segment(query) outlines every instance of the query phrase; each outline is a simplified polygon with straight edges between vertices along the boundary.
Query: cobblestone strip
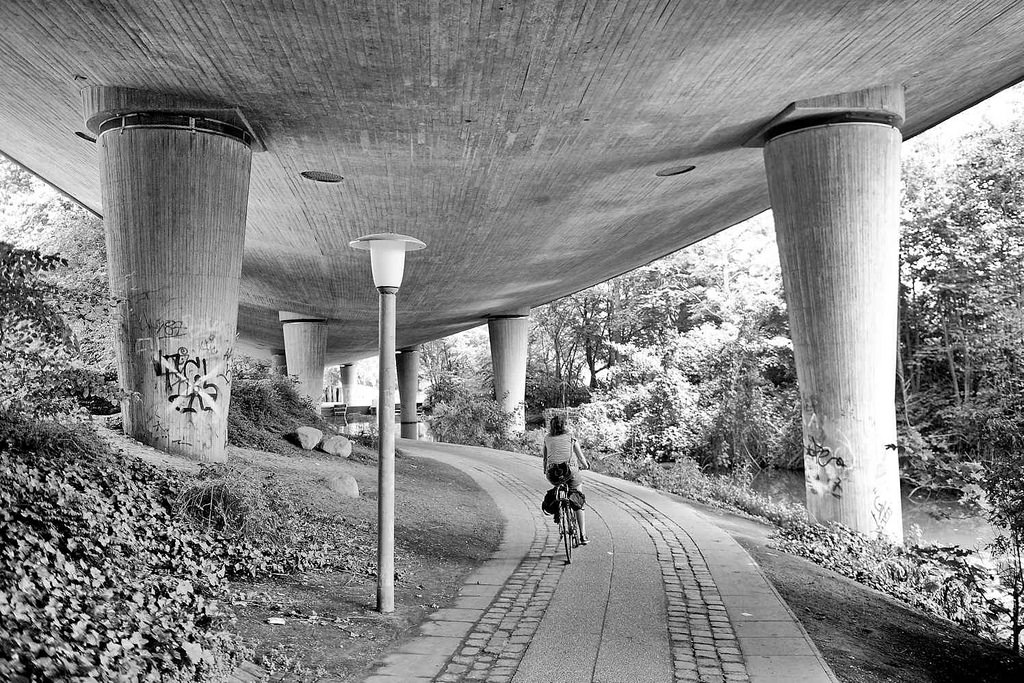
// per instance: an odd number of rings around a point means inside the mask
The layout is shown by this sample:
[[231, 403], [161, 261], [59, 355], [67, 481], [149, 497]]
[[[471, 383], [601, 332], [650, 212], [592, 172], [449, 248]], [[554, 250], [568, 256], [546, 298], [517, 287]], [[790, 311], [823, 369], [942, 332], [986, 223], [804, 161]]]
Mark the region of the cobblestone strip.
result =
[[739, 683], [750, 681], [737, 640], [723, 602], [705, 561], [694, 541], [679, 524], [652, 506], [607, 484], [592, 481], [587, 484], [599, 491], [641, 522], [654, 542], [664, 582], [667, 601], [668, 627], [676, 681], [696, 681], [702, 683]]
[[444, 669], [433, 679], [438, 682], [485, 681], [496, 683], [507, 683], [511, 681], [542, 618], [564, 569], [564, 556], [557, 552], [559, 539], [556, 526], [540, 510], [541, 493], [516, 478], [498, 470], [486, 469], [487, 473], [529, 503], [535, 527], [534, 539], [528, 552], [479, 621], [472, 628]]

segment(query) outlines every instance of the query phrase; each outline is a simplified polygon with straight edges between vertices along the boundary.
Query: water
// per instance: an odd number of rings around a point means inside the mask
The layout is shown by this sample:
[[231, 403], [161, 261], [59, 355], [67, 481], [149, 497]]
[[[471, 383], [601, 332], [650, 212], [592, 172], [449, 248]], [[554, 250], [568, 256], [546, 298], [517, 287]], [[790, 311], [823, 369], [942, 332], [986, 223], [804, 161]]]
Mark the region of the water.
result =
[[[913, 524], [920, 527], [922, 541], [945, 545], [957, 544], [966, 548], [980, 549], [994, 538], [995, 529], [984, 517], [964, 508], [954, 499], [933, 496], [927, 499], [920, 491], [911, 500], [907, 496], [910, 490], [904, 487], [902, 494], [904, 532], [909, 538]], [[774, 470], [762, 472], [753, 479], [752, 488], [777, 500], [783, 500], [805, 505], [805, 485], [803, 472]]]

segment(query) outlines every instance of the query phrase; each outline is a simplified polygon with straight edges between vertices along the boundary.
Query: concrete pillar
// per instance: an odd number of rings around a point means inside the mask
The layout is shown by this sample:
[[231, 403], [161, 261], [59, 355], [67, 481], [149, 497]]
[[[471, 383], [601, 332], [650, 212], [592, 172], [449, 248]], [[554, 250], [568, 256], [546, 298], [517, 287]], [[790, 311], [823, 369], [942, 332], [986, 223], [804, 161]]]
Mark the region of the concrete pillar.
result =
[[488, 319], [488, 328], [496, 399], [501, 405], [503, 410], [514, 415], [512, 430], [518, 432], [525, 432], [525, 389], [528, 351], [529, 309], [525, 309], [520, 312], [504, 315], [494, 316]]
[[419, 369], [421, 353], [419, 347], [403, 348], [397, 355], [398, 384], [401, 409], [401, 438], [418, 439], [418, 428], [417, 397], [419, 386]]
[[[121, 404], [125, 433], [158, 449], [203, 461], [223, 461], [231, 385], [231, 359], [235, 343], [238, 299], [251, 161], [250, 135], [224, 122], [192, 117], [185, 113], [147, 113], [145, 103], [117, 89], [98, 89], [85, 92], [87, 125], [97, 134], [111, 292], [117, 303], [118, 327], [115, 346], [120, 385], [134, 396]], [[163, 97], [162, 106], [174, 107], [174, 99]]]
[[327, 348], [327, 319], [283, 311], [278, 314], [283, 327], [288, 375], [298, 378], [300, 395], [308, 396], [316, 406], [320, 404], [323, 392], [323, 378]]
[[356, 384], [356, 371], [353, 364], [346, 364], [341, 366], [342, 402], [348, 405], [353, 405], [354, 399], [354, 391]]
[[896, 440], [894, 385], [897, 345], [898, 249], [901, 132], [893, 124], [848, 116], [837, 122], [808, 121], [768, 134], [764, 154], [791, 326], [804, 422], [804, 454], [808, 513], [817, 521], [836, 521], [862, 532], [902, 541], [902, 520]]
[[270, 357], [270, 373], [273, 375], [287, 376], [286, 352], [283, 349], [281, 350], [275, 350]]

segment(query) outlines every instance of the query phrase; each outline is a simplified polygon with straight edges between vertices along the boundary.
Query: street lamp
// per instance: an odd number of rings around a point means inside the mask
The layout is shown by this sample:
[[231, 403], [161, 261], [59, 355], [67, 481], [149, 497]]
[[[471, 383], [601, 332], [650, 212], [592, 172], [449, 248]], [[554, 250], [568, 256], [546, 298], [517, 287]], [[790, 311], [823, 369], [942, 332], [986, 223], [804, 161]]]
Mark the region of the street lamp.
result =
[[422, 249], [426, 246], [422, 241], [401, 234], [384, 233], [364, 236], [349, 243], [351, 247], [370, 251], [373, 279], [379, 294], [379, 375], [378, 426], [379, 430], [378, 449], [378, 548], [377, 609], [383, 613], [394, 612], [394, 573], [395, 419], [394, 414], [396, 383], [395, 319], [397, 292], [401, 285], [404, 272], [405, 252]]

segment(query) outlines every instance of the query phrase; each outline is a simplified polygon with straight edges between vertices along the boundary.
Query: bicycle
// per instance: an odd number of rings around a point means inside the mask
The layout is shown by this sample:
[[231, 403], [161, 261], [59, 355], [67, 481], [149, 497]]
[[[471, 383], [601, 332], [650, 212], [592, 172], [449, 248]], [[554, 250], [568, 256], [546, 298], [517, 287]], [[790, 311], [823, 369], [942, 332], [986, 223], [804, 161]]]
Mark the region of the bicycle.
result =
[[570, 490], [567, 481], [557, 484], [555, 494], [559, 519], [559, 534], [564, 544], [566, 555], [566, 564], [571, 564], [572, 549], [580, 545], [580, 539], [575, 510], [568, 499]]

